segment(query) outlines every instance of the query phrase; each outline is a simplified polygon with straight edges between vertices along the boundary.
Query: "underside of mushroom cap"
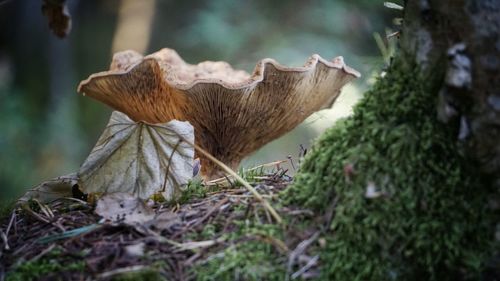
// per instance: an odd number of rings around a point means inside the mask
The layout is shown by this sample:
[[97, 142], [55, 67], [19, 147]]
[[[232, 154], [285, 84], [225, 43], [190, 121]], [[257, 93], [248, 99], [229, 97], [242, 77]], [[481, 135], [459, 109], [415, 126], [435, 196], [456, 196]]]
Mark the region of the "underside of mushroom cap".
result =
[[[341, 56], [327, 62], [318, 55], [311, 56], [303, 67], [286, 67], [269, 58], [259, 61], [252, 74], [239, 70], [235, 70], [225, 62], [203, 62], [197, 65], [186, 64], [174, 50], [163, 49], [145, 57], [133, 51], [126, 51], [115, 54], [109, 71], [94, 74], [80, 83], [77, 91], [96, 99], [126, 114], [133, 120], [154, 123], [168, 122], [173, 119], [189, 121], [195, 127], [195, 140], [197, 144], [231, 167], [236, 168], [243, 157], [248, 155], [267, 143], [293, 129], [315, 111], [330, 107], [338, 96], [342, 87], [360, 74], [346, 65]], [[212, 178], [220, 175], [219, 169], [201, 156], [202, 174], [207, 178]]]

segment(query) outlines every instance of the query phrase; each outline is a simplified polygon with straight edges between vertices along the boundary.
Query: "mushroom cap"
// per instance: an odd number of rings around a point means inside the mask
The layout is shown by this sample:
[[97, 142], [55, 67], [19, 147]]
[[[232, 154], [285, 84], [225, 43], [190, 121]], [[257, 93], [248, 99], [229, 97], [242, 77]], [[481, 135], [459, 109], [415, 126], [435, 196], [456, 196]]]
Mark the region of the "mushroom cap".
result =
[[[337, 57], [330, 61], [324, 60], [318, 55], [311, 56], [303, 67], [286, 67], [271, 59], [264, 59], [258, 62], [252, 74], [239, 70], [234, 70], [228, 63], [207, 61], [194, 65], [187, 64], [174, 50], [166, 48], [145, 57], [133, 51], [118, 52], [114, 56], [109, 71], [94, 74], [79, 84], [78, 92], [94, 98], [127, 115], [135, 121], [144, 121], [150, 123], [163, 123], [173, 119], [189, 121], [195, 127], [195, 140], [197, 144], [228, 165], [235, 168], [243, 158], [267, 143], [291, 130], [316, 111], [330, 107], [338, 96], [342, 87], [360, 74], [345, 64], [342, 57]], [[201, 173], [207, 178], [214, 178], [219, 172], [212, 163], [200, 156], [202, 168]]]

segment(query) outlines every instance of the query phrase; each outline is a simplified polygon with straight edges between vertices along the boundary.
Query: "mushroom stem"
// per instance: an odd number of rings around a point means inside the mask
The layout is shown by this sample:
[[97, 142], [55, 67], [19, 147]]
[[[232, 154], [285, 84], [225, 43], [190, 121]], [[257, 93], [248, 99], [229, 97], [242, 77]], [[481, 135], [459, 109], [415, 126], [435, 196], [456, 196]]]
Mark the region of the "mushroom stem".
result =
[[197, 152], [204, 156], [206, 164], [208, 159], [214, 165], [220, 168], [221, 171], [230, 175], [240, 182], [244, 187], [248, 189], [257, 200], [263, 204], [263, 205], [270, 213], [279, 225], [283, 222], [282, 218], [270, 204], [267, 200], [262, 197], [249, 183], [240, 176], [232, 169], [199, 146], [185, 139], [182, 135], [178, 134], [178, 135], [182, 140], [195, 148]]
[[[219, 178], [223, 177], [226, 173], [224, 169], [220, 167], [221, 166], [211, 160], [202, 153], [196, 153], [201, 155], [196, 156], [199, 157], [201, 165], [201, 174], [204, 180], [208, 181]], [[242, 159], [237, 159], [227, 160], [221, 159], [216, 156], [213, 157], [219, 160], [227, 166], [233, 171], [238, 170], [238, 168]]]

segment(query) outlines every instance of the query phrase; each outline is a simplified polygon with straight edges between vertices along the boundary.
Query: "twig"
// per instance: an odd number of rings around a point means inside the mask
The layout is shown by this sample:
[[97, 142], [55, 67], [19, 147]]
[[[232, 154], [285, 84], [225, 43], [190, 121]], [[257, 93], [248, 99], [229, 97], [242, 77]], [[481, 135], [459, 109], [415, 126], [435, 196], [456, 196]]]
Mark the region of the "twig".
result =
[[[316, 231], [310, 238], [305, 240], [298, 244], [294, 250], [290, 253], [288, 261], [287, 270], [286, 280], [289, 280], [289, 274], [291, 273], [292, 267], [297, 257], [298, 257], [303, 254], [308, 247], [319, 237], [320, 231]], [[296, 279], [293, 276], [292, 277], [292, 279]]]
[[339, 199], [337, 195], [334, 200], [332, 200], [331, 204], [327, 207], [325, 217], [324, 226], [322, 226], [326, 229], [328, 228], [333, 219], [335, 213], [335, 209]]
[[249, 171], [253, 171], [262, 168], [269, 167], [281, 164], [287, 162], [287, 160], [279, 160], [268, 163], [262, 164], [252, 168], [248, 169], [247, 172]]
[[200, 251], [196, 253], [190, 257], [185, 261], [184, 261], [183, 265], [188, 267], [192, 265], [193, 265], [193, 264], [196, 260], [202, 256], [202, 251]]
[[298, 278], [299, 277], [313, 266], [316, 264], [319, 258], [319, 255], [317, 255], [315, 256], [309, 260], [307, 264], [298, 271], [293, 274], [292, 274], [291, 278], [294, 279]]
[[265, 235], [257, 235], [255, 236], [254, 236], [257, 240], [270, 244], [276, 247], [281, 253], [285, 253], [289, 252], [289, 250], [285, 243], [282, 241], [274, 237]]
[[223, 205], [228, 202], [229, 199], [226, 197], [220, 201], [211, 209], [200, 219], [199, 219], [193, 224], [189, 227], [193, 228], [198, 225], [202, 223], [204, 221], [209, 217]]
[[292, 210], [288, 211], [287, 208], [283, 208], [282, 211], [287, 213], [287, 215], [292, 216], [297, 216], [301, 215], [310, 216], [314, 216], [314, 212], [310, 210], [306, 209], [302, 210], [303, 209]]
[[253, 212], [256, 222], [257, 220], [259, 224], [264, 224], [258, 213], [258, 209], [257, 208], [253, 208]]
[[0, 229], [0, 238], [3, 240], [4, 244], [4, 249], [6, 250], [10, 250], [10, 248], [8, 244], [8, 242], [7, 235], [2, 231], [4, 230]]
[[29, 214], [40, 221], [45, 223], [50, 224], [50, 221], [44, 218], [32, 210], [28, 205], [24, 204], [22, 206], [23, 210], [25, 210]]
[[5, 231], [6, 236], [8, 236], [12, 225], [13, 225], [13, 222], [16, 217], [16, 214], [14, 209], [12, 212], [11, 218], [7, 227], [6, 232]]
[[51, 245], [42, 251], [40, 253], [30, 260], [31, 261], [36, 261], [38, 260], [49, 252], [51, 251], [55, 248], [56, 244], [51, 244]]
[[54, 215], [52, 211], [47, 205], [43, 204], [39, 201], [36, 199], [32, 199], [33, 201], [37, 203], [40, 208], [40, 210], [44, 213], [46, 217], [51, 218], [51, 219], [54, 218]]
[[[283, 163], [287, 162], [287, 160], [277, 160], [279, 161], [274, 161], [269, 163], [261, 164], [252, 168], [244, 170], [246, 171], [244, 172], [248, 172], [256, 170], [263, 168], [274, 166]], [[223, 182], [228, 180], [228, 177], [226, 176], [219, 178], [207, 182], [206, 184], [209, 185], [215, 185]]]
[[97, 279], [104, 279], [120, 274], [134, 272], [141, 271], [146, 269], [149, 267], [142, 265], [136, 265], [132, 266], [121, 268], [116, 269], [102, 273], [97, 276]]
[[228, 182], [231, 188], [233, 188], [237, 185], [236, 184], [232, 182], [230, 178], [229, 179], [228, 175], [224, 175], [224, 179]]
[[272, 223], [272, 221], [271, 217], [269, 213], [266, 209], [264, 209], [267, 221], [270, 223]]
[[59, 199], [63, 200], [63, 199], [65, 200], [74, 201], [78, 203], [81, 203], [83, 205], [87, 205], [88, 207], [88, 202], [82, 200], [77, 198], [69, 197], [63, 197]]
[[213, 240], [199, 241], [182, 243], [178, 246], [180, 251], [189, 250], [195, 250], [201, 248], [206, 248], [223, 242], [227, 239], [223, 237], [221, 237]]
[[293, 159], [291, 155], [287, 155], [289, 156], [287, 157], [290, 162], [291, 165], [294, 170], [295, 172], [296, 170], [296, 168], [294, 164]]
[[12, 254], [12, 256], [16, 256], [20, 254], [24, 249], [25, 251], [25, 248], [28, 248], [32, 246], [32, 243], [26, 243], [22, 245], [15, 250]]
[[[254, 197], [253, 195], [249, 195], [241, 194], [242, 195], [236, 194], [228, 194], [225, 196], [235, 198], [249, 198]], [[272, 199], [278, 196], [274, 194], [272, 195], [260, 195], [264, 198]]]

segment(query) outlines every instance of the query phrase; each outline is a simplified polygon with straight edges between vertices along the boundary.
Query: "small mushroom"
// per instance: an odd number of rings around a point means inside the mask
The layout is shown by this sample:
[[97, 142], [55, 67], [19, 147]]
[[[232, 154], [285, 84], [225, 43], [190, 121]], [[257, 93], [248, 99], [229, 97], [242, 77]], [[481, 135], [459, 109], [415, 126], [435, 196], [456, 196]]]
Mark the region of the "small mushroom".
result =
[[[150, 123], [163, 123], [175, 119], [190, 122], [195, 129], [195, 143], [235, 170], [242, 159], [267, 143], [290, 131], [316, 111], [331, 107], [344, 85], [361, 74], [345, 65], [342, 57], [327, 61], [314, 54], [303, 67], [284, 67], [272, 59], [265, 59], [258, 62], [252, 74], [239, 70], [234, 70], [228, 63], [207, 61], [194, 65], [186, 64], [174, 50], [163, 49], [145, 57], [133, 51], [115, 53], [109, 71], [94, 74], [79, 84], [78, 92], [96, 99], [125, 114], [135, 121], [144, 121]], [[212, 179], [222, 175], [221, 170], [202, 155], [198, 153], [201, 163], [201, 174], [206, 179]]]

